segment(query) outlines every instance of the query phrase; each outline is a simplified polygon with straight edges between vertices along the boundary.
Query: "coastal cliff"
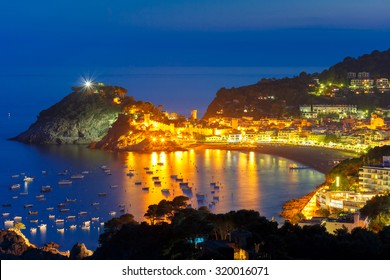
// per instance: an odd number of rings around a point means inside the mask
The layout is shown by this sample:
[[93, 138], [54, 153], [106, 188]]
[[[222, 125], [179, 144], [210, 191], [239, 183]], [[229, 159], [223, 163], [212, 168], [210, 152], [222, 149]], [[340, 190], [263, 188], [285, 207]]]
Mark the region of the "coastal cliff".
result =
[[116, 120], [121, 109], [120, 105], [114, 102], [115, 98], [127, 91], [123, 88], [111, 86], [97, 86], [93, 90], [82, 88], [84, 87], [73, 87], [73, 92], [54, 105], [47, 109], [40, 112], [35, 123], [30, 126], [28, 130], [11, 139], [26, 143], [39, 144], [88, 144], [94, 141], [99, 141], [107, 132], [112, 123]]

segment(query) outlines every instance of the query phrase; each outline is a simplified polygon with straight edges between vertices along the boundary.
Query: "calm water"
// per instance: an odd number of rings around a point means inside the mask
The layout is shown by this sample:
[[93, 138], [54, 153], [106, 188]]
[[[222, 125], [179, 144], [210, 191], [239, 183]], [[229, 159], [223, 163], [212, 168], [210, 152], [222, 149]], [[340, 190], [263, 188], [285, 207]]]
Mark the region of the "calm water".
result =
[[[291, 161], [274, 156], [234, 151], [204, 150], [183, 152], [143, 154], [135, 153], [114, 153], [90, 150], [82, 146], [32, 146], [4, 140], [24, 130], [34, 121], [38, 113], [58, 101], [70, 92], [69, 88], [78, 82], [79, 73], [68, 71], [45, 73], [0, 73], [1, 96], [6, 97], [0, 104], [0, 204], [11, 204], [10, 208], [1, 205], [1, 213], [10, 213], [8, 217], [1, 217], [1, 226], [5, 220], [20, 216], [27, 229], [23, 231], [30, 240], [39, 246], [50, 241], [60, 244], [60, 250], [68, 250], [77, 242], [83, 242], [91, 249], [96, 249], [98, 237], [102, 230], [100, 223], [113, 217], [109, 212], [116, 212], [115, 216], [122, 214], [121, 209], [134, 215], [137, 220], [141, 221], [148, 205], [183, 194], [190, 196], [192, 207], [207, 206], [216, 214], [244, 208], [256, 210], [267, 217], [277, 219], [282, 205], [286, 200], [306, 194], [323, 181], [324, 175], [311, 169], [290, 172], [287, 168]], [[121, 85], [129, 89], [129, 93], [138, 99], [149, 100], [156, 104], [163, 104], [168, 109], [182, 113], [193, 109], [194, 103], [200, 111], [205, 111], [205, 107], [212, 99], [219, 88], [254, 83], [264, 77], [291, 75], [292, 69], [267, 69], [268, 73], [254, 68], [191, 68], [187, 69], [171, 68], [135, 69], [98, 71], [97, 79], [110, 84]], [[84, 179], [74, 179], [72, 185], [59, 185], [57, 181], [87, 170]], [[183, 190], [170, 175], [178, 175], [192, 188], [192, 192]], [[92, 222], [89, 230], [81, 230], [81, 224], [93, 217], [99, 217], [99, 222]], [[43, 185], [50, 185], [53, 192], [46, 193], [41, 201], [37, 198]], [[43, 223], [47, 224], [47, 229], [31, 233], [29, 229]], [[35, 177], [34, 181], [25, 186], [21, 173]], [[76, 199], [75, 202], [68, 202], [65, 207], [69, 212], [60, 212], [59, 203], [65, 203], [67, 199]], [[49, 215], [55, 215], [55, 219], [65, 219], [64, 224], [56, 224], [54, 219], [49, 219]], [[112, 171], [108, 176], [100, 166], [106, 165]], [[162, 185], [156, 187], [152, 176], [157, 176]], [[20, 189], [10, 190], [12, 184], [21, 184]], [[130, 177], [126, 175], [129, 169], [134, 169], [134, 176]], [[68, 176], [57, 174], [68, 169]], [[38, 211], [38, 215], [28, 215], [29, 211]], [[75, 216], [75, 220], [67, 220], [66, 216]], [[149, 168], [154, 174], [147, 174], [145, 168]], [[219, 189], [209, 186], [214, 181]], [[75, 230], [70, 230], [69, 225], [77, 225]], [[57, 228], [64, 228], [64, 233], [57, 232]], [[25, 204], [33, 204], [32, 208], [25, 208]], [[10, 178], [18, 173], [20, 178]], [[78, 215], [82, 210], [86, 215]], [[98, 196], [103, 192], [107, 196]], [[37, 219], [38, 223], [30, 222]]]
[[[148, 205], [183, 194], [189, 196], [192, 207], [207, 206], [216, 214], [241, 209], [254, 209], [269, 218], [277, 218], [283, 204], [286, 200], [303, 195], [310, 191], [325, 179], [322, 173], [309, 169], [290, 172], [287, 167], [292, 162], [283, 158], [249, 152], [214, 150], [205, 150], [182, 152], [141, 154], [137, 153], [125, 153], [121, 154], [90, 150], [80, 146], [64, 146], [36, 147], [10, 142], [5, 145], [14, 151], [13, 156], [5, 159], [9, 164], [1, 170], [2, 180], [0, 184], [1, 204], [11, 203], [11, 207], [2, 207], [2, 212], [10, 213], [9, 217], [1, 217], [2, 222], [20, 215], [27, 228], [24, 232], [32, 242], [38, 245], [51, 241], [58, 243], [62, 249], [69, 249], [78, 241], [84, 242], [90, 248], [96, 248], [98, 236], [102, 229], [99, 223], [111, 219], [110, 211], [116, 212], [115, 216], [121, 215], [120, 208], [132, 214], [141, 222]], [[87, 170], [84, 179], [73, 179], [72, 185], [59, 185], [58, 181], [63, 178], [68, 179], [73, 174], [77, 174]], [[100, 222], [92, 222], [90, 230], [81, 230], [81, 224], [93, 217], [99, 217]], [[190, 186], [193, 191], [183, 190], [177, 181], [170, 177], [175, 174]], [[24, 173], [29, 176], [34, 176], [34, 181], [28, 184], [23, 183], [23, 176], [11, 179], [12, 175]], [[42, 185], [51, 185], [52, 192], [44, 193], [44, 202], [38, 199]], [[43, 223], [47, 224], [47, 230], [31, 233], [29, 229]], [[65, 203], [69, 212], [61, 213], [58, 203]], [[112, 175], [107, 175], [102, 168], [103, 164], [110, 169]], [[21, 184], [20, 189], [11, 190], [10, 186], [17, 183]], [[65, 219], [64, 224], [55, 224], [56, 219]], [[158, 178], [162, 185], [156, 185], [152, 177]], [[38, 211], [38, 215], [28, 215], [29, 210]], [[134, 176], [127, 176], [129, 169], [134, 170]], [[75, 220], [66, 220], [67, 216], [76, 216]], [[63, 170], [68, 170], [68, 175], [59, 175]], [[76, 230], [70, 230], [69, 225], [77, 225]], [[65, 228], [64, 233], [57, 232], [57, 228]], [[25, 208], [25, 204], [33, 204], [32, 208]], [[54, 220], [49, 218], [49, 214], [56, 215]], [[66, 203], [67, 198], [77, 200]], [[219, 189], [209, 184], [215, 182]], [[82, 210], [87, 215], [78, 215]], [[38, 218], [38, 223], [30, 222]], [[104, 192], [107, 196], [98, 196]], [[46, 209], [54, 206], [53, 210]]]

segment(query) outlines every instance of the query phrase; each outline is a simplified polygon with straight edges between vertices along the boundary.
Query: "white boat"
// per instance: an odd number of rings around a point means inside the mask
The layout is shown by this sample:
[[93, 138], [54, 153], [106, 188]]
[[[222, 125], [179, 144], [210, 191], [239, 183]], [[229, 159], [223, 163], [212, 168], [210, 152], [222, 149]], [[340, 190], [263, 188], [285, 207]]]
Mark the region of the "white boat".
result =
[[44, 198], [44, 195], [43, 194], [39, 195], [36, 195], [37, 200], [38, 199], [40, 199]]
[[118, 188], [120, 186], [118, 185], [111, 185], [110, 188]]
[[64, 179], [57, 182], [59, 183], [57, 184], [62, 185], [69, 185], [73, 183], [71, 182], [73, 181]]
[[85, 215], [88, 213], [85, 211], [81, 211], [77, 214], [81, 216], [81, 215]]
[[90, 219], [94, 222], [95, 222], [99, 221], [99, 217], [93, 217]]
[[35, 220], [30, 220], [30, 223], [38, 223], [38, 219], [33, 219]]
[[64, 228], [57, 228], [57, 232], [64, 233]]
[[34, 179], [34, 177], [31, 177], [25, 176], [23, 180], [23, 181], [28, 183], [33, 181]]
[[109, 214], [111, 216], [115, 216], [116, 214], [116, 212], [114, 211], [110, 211]]
[[70, 225], [69, 228], [73, 230], [77, 228], [77, 226], [75, 225]]
[[66, 213], [70, 211], [71, 210], [67, 208], [63, 208], [59, 210], [61, 211], [59, 212]]
[[51, 219], [55, 219], [55, 215], [48, 214], [50, 215], [48, 216], [50, 220]]
[[12, 199], [17, 199], [19, 197], [17, 196], [12, 196]]
[[82, 225], [84, 226], [88, 226], [89, 228], [91, 221], [84, 221]]
[[15, 226], [14, 225], [14, 221], [12, 220], [5, 220], [4, 222], [4, 226], [7, 228]]
[[16, 175], [12, 175], [11, 178], [19, 178], [20, 175], [18, 174], [14, 174]]
[[28, 195], [28, 192], [23, 192], [19, 193], [19, 195], [24, 196]]
[[83, 171], [80, 173], [85, 174], [89, 174], [89, 171], [85, 170], [87, 171]]
[[14, 219], [15, 222], [20, 222], [22, 219], [22, 217], [20, 216], [15, 216]]
[[11, 214], [9, 213], [5, 212], [7, 213], [2, 213], [2, 217], [7, 217]]
[[32, 233], [36, 233], [37, 229], [38, 228], [32, 227], [30, 229], [31, 234]]
[[82, 225], [81, 229], [84, 230], [90, 230], [90, 226], [88, 225], [89, 226], [85, 225]]
[[83, 179], [84, 177], [84, 175], [80, 174], [74, 174], [76, 175], [72, 175], [71, 178], [72, 179]]
[[66, 202], [75, 202], [78, 200], [76, 198], [72, 199], [66, 198]]
[[42, 230], [47, 228], [47, 224], [41, 224], [37, 227], [40, 227], [38, 228]]
[[14, 190], [19, 189], [20, 189], [20, 184], [14, 184], [12, 185], [11, 185], [10, 189]]
[[64, 219], [57, 219], [56, 218], [55, 223], [60, 223], [58, 224], [64, 223]]
[[72, 215], [73, 216], [67, 216], [66, 219], [69, 220], [75, 220], [76, 216]]
[[47, 207], [46, 209], [47, 211], [51, 211], [54, 210], [54, 207]]
[[90, 205], [95, 206], [99, 206], [101, 204], [98, 202], [94, 202]]
[[26, 204], [25, 203], [24, 208], [32, 208], [33, 206], [33, 204]]

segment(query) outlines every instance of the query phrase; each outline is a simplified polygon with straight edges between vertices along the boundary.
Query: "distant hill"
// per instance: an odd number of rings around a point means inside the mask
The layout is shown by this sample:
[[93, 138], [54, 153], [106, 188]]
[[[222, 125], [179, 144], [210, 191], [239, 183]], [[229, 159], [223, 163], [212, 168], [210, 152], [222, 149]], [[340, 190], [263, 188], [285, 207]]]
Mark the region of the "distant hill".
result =
[[222, 88], [216, 93], [216, 97], [209, 105], [203, 118], [218, 117], [243, 117], [245, 116], [257, 118], [266, 117], [278, 117], [299, 115], [299, 105], [304, 104], [351, 104], [363, 109], [372, 109], [378, 106], [390, 106], [390, 99], [388, 94], [370, 94], [364, 95], [348, 94], [346, 90], [344, 94], [336, 97], [322, 96], [316, 96], [309, 93], [314, 82], [313, 79], [318, 77], [321, 82], [331, 83], [348, 84], [347, 75], [348, 72], [369, 72], [372, 78], [379, 78], [383, 77], [390, 78], [390, 49], [382, 52], [378, 51], [374, 51], [370, 54], [363, 55], [357, 58], [346, 57], [343, 61], [334, 65], [320, 73], [316, 73], [308, 74], [303, 72], [296, 76], [291, 78], [273, 79], [263, 79], [255, 84], [230, 89]]

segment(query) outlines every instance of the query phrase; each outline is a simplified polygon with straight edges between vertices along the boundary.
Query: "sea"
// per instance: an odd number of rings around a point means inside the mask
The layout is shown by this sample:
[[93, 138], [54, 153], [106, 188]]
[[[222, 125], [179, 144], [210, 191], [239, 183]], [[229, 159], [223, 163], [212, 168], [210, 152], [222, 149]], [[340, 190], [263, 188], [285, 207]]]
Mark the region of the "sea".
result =
[[[1, 228], [7, 228], [15, 218], [26, 226], [22, 231], [31, 242], [40, 247], [49, 242], [56, 242], [62, 251], [69, 250], [78, 242], [85, 243], [88, 248], [94, 250], [99, 246], [99, 236], [104, 230], [104, 222], [128, 212], [140, 222], [145, 220], [144, 215], [149, 205], [158, 203], [162, 199], [170, 200], [179, 195], [187, 195], [191, 207], [207, 206], [212, 213], [222, 213], [242, 209], [253, 209], [270, 219], [283, 223], [279, 216], [283, 203], [290, 199], [299, 197], [311, 191], [324, 180], [324, 174], [310, 168], [292, 171], [287, 167], [295, 162], [281, 157], [251, 152], [207, 149], [172, 152], [145, 153], [127, 152], [122, 153], [92, 150], [82, 145], [29, 145], [7, 140], [30, 127], [40, 111], [53, 105], [71, 92], [71, 87], [80, 84], [86, 78], [112, 85], [124, 86], [136, 100], [149, 101], [156, 105], [162, 105], [164, 110], [189, 116], [192, 109], [198, 109], [198, 116], [202, 116], [218, 89], [234, 87], [256, 83], [263, 78], [278, 78], [298, 75], [301, 71], [316, 72], [321, 69], [305, 67], [132, 67], [127, 68], [103, 69], [22, 69], [10, 71], [0, 70], [1, 93], [0, 114], [0, 186]], [[70, 180], [72, 184], [60, 184], [60, 180]], [[29, 182], [24, 182], [25, 177], [34, 178]], [[43, 185], [51, 191], [42, 192]]]

